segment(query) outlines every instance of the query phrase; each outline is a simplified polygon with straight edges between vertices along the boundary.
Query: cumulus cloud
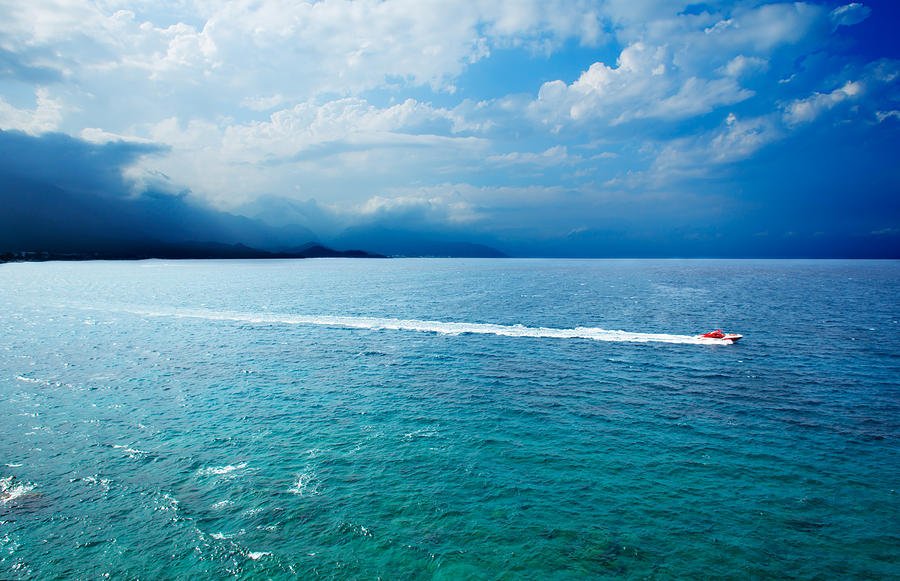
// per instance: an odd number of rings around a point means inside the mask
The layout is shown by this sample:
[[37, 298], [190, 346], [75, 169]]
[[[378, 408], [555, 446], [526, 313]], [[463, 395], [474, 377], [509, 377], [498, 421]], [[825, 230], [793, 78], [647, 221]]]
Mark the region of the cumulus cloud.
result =
[[[10, 3], [0, 31], [18, 46], [67, 45], [67, 59], [57, 59], [56, 67], [140, 69], [154, 81], [188, 80], [188, 75], [199, 75], [230, 91], [240, 92], [240, 87], [270, 86], [290, 99], [304, 99], [325, 91], [359, 91], [397, 82], [451, 89], [452, 79], [472, 63], [488, 56], [494, 47], [529, 46], [545, 51], [573, 38], [587, 44], [598, 42], [601, 35], [599, 16], [590, 8], [591, 2], [554, 0], [448, 2], [400, 0], [325, 0], [318, 2], [286, 2], [279, 0], [256, 2], [181, 2], [159, 5], [140, 3], [118, 10], [120, 3], [97, 3], [86, 0], [74, 0], [63, 3]], [[261, 95], [241, 95], [252, 100]]]
[[[583, 2], [493, 2], [481, 1], [464, 3], [362, 0], [357, 2], [327, 0], [319, 3], [291, 2], [272, 2], [249, 4], [229, 3], [209, 16], [204, 32], [218, 49], [219, 59], [224, 64], [246, 61], [238, 52], [249, 44], [254, 55], [275, 57], [286, 45], [311, 57], [299, 66], [300, 71], [308, 70], [316, 75], [305, 80], [315, 90], [359, 90], [384, 84], [392, 79], [416, 85], [430, 85], [436, 88], [450, 88], [453, 80], [469, 64], [487, 57], [493, 47], [519, 43], [558, 43], [573, 37], [589, 43], [597, 40], [598, 26]], [[266, 66], [264, 61], [255, 63], [257, 71]]]
[[301, 148], [309, 144], [332, 141], [353, 136], [378, 135], [388, 140], [390, 135], [406, 135], [427, 133], [431, 130], [448, 131], [453, 120], [450, 112], [412, 99], [384, 108], [375, 107], [363, 99], [350, 97], [321, 103], [307, 101], [271, 114], [268, 120], [263, 122], [253, 122], [243, 126], [232, 126], [229, 130], [229, 137], [259, 146], [265, 145], [274, 149], [291, 148]]
[[152, 162], [152, 166], [163, 171], [177, 181], [190, 184], [223, 205], [241, 204], [260, 193], [279, 193], [292, 197], [326, 194], [346, 200], [415, 171], [431, 171], [435, 176], [444, 173], [449, 163], [476, 163], [488, 149], [488, 142], [482, 138], [452, 133], [457, 119], [454, 112], [411, 99], [386, 107], [377, 107], [362, 98], [349, 97], [322, 102], [308, 101], [271, 113], [267, 120], [242, 123], [190, 121], [186, 123], [172, 117], [154, 125], [148, 132], [154, 141], [171, 144], [173, 155]]
[[678, 120], [710, 112], [719, 106], [737, 103], [753, 95], [752, 91], [741, 88], [733, 77], [706, 79], [669, 72], [672, 66], [671, 56], [665, 47], [649, 47], [639, 42], [624, 48], [613, 68], [601, 62], [595, 63], [570, 85], [558, 80], [544, 83], [539, 91], [537, 100], [530, 105], [531, 113], [548, 124], [555, 124], [596, 119], [603, 119], [612, 124], [620, 124], [636, 119], [652, 118], [667, 120]]
[[[554, 80], [542, 84], [535, 101], [528, 106], [530, 115], [558, 132], [568, 124], [588, 121], [616, 125], [642, 119], [677, 121], [707, 114], [719, 108], [746, 101], [755, 95], [755, 91], [742, 85], [742, 80], [769, 69], [771, 56], [778, 50], [828, 35], [831, 16], [823, 7], [802, 2], [769, 4], [752, 7], [739, 5], [733, 8], [714, 3], [701, 10], [688, 13], [673, 9], [673, 3], [630, 3], [612, 2], [607, 7], [610, 18], [619, 25], [615, 34], [626, 43], [614, 66], [596, 61], [574, 81]], [[846, 23], [850, 24], [849, 14], [858, 14], [858, 8], [848, 6]]]
[[610, 18], [619, 25], [616, 35], [627, 42], [613, 66], [597, 61], [570, 84], [561, 79], [544, 83], [529, 108], [529, 114], [557, 132], [569, 124], [589, 121], [612, 125], [643, 119], [677, 121], [707, 114], [719, 108], [747, 101], [756, 91], [741, 85], [744, 79], [769, 70], [771, 57], [780, 50], [825, 38], [831, 31], [830, 24], [834, 22], [849, 26], [863, 20], [869, 9], [857, 3], [840, 7], [829, 13], [823, 6], [800, 2], [728, 7], [718, 3], [704, 4], [702, 10], [687, 12], [672, 9], [675, 4], [611, 2], [607, 7]]
[[795, 100], [787, 105], [784, 112], [784, 120], [790, 126], [795, 126], [813, 121], [824, 112], [833, 108], [844, 101], [857, 98], [863, 93], [863, 85], [858, 82], [848, 81], [847, 83], [831, 92], [827, 93], [816, 93], [807, 98]]
[[834, 115], [852, 116], [881, 122], [884, 118], [881, 114], [885, 105], [891, 106], [898, 101], [896, 81], [900, 76], [900, 61], [889, 59], [880, 59], [859, 67], [847, 67], [841, 74], [840, 85], [829, 91], [816, 91], [809, 95], [794, 99], [781, 105], [783, 122], [789, 127], [795, 130], [829, 114]]

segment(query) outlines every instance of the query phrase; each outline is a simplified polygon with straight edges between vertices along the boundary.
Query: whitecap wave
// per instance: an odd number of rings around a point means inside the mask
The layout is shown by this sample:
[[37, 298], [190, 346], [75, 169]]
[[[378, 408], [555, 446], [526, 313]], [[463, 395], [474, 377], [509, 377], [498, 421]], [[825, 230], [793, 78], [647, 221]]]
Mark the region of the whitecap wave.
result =
[[187, 318], [260, 324], [282, 324], [320, 326], [339, 328], [379, 330], [405, 330], [450, 335], [481, 334], [527, 338], [588, 339], [597, 341], [646, 343], [653, 342], [676, 344], [732, 344], [730, 340], [706, 338], [691, 335], [633, 332], [580, 326], [571, 328], [533, 327], [518, 324], [510, 325], [468, 322], [449, 322], [425, 320], [371, 317], [298, 315], [270, 313], [254, 313], [195, 309], [151, 310], [126, 308], [110, 310], [148, 317], [164, 317]]
[[245, 530], [241, 528], [238, 532], [225, 533], [221, 532], [211, 533], [210, 536], [212, 539], [219, 540], [230, 540], [238, 536], [245, 534]]
[[229, 465], [204, 468], [199, 470], [198, 474], [206, 476], [211, 475], [224, 475], [232, 472], [236, 470], [240, 470], [246, 468], [247, 464], [248, 463], [244, 462], [237, 465]]
[[120, 449], [130, 458], [137, 458], [143, 455], [148, 454], [148, 452], [143, 450], [131, 448], [127, 446], [123, 445], [113, 445], [112, 447], [116, 449]]
[[50, 387], [64, 387], [72, 389], [77, 389], [75, 385], [58, 381], [47, 380], [20, 375], [16, 375], [15, 379], [23, 382], [44, 385]]
[[[88, 476], [80, 479], [89, 484], [98, 485], [102, 487], [106, 491], [110, 491], [110, 484], [111, 480], [107, 478], [101, 478], [98, 473], [97, 475]], [[72, 480], [69, 481], [78, 480], [76, 479]]]
[[5, 504], [31, 492], [34, 488], [33, 484], [17, 482], [14, 476], [8, 476], [10, 477], [0, 478], [0, 504]]
[[318, 487], [315, 481], [315, 475], [310, 472], [303, 472], [298, 475], [295, 485], [288, 489], [288, 492], [302, 496], [314, 495], [318, 494]]

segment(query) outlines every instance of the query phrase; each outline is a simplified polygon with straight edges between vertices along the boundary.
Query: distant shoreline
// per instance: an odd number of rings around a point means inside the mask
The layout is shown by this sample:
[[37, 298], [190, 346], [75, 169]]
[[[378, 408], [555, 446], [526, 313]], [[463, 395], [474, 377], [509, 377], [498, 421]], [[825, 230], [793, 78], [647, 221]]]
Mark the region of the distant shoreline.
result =
[[868, 257], [811, 257], [807, 256], [779, 257], [608, 257], [580, 257], [524, 256], [484, 257], [417, 255], [388, 256], [355, 250], [345, 251], [334, 251], [329, 249], [331, 252], [318, 254], [290, 253], [276, 253], [261, 251], [250, 253], [231, 255], [224, 253], [174, 253], [170, 254], [106, 253], [76, 253], [33, 251], [0, 253], [0, 264], [11, 263], [40, 262], [132, 261], [145, 260], [276, 260], [318, 258], [416, 258], [439, 259], [466, 258], [493, 258], [527, 260], [659, 260], [672, 260], [711, 261], [724, 260], [747, 261], [793, 261], [798, 260], [821, 261], [898, 261], [900, 258]]
[[0, 263], [26, 262], [117, 260], [123, 261], [156, 259], [169, 260], [194, 260], [275, 259], [338, 258], [388, 258], [385, 256], [360, 250], [339, 251], [315, 244], [295, 251], [271, 252], [255, 249], [241, 245], [218, 245], [176, 246], [158, 249], [150, 252], [74, 252], [28, 251], [6, 252], [0, 253]]

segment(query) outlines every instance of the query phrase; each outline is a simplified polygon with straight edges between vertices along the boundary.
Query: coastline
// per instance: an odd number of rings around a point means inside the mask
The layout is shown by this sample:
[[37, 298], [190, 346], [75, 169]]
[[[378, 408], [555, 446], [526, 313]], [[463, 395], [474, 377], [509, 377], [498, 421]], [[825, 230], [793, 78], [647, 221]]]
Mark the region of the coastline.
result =
[[0, 254], [0, 264], [12, 262], [86, 261], [99, 260], [137, 260], [160, 259], [173, 260], [194, 259], [287, 259], [324, 258], [387, 258], [386, 256], [359, 250], [339, 251], [316, 244], [306, 246], [294, 251], [272, 252], [252, 248], [239, 244], [235, 245], [213, 244], [193, 244], [189, 245], [168, 245], [142, 251], [104, 252], [76, 252], [30, 251], [4, 252]]

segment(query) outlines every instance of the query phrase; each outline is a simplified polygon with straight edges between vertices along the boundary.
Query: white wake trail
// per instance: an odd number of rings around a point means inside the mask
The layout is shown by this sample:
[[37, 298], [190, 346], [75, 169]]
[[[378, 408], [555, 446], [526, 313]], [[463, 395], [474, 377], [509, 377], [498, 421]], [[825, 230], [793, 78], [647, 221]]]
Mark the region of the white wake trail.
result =
[[149, 317], [165, 317], [188, 318], [261, 324], [284, 324], [379, 330], [404, 330], [426, 332], [449, 335], [480, 334], [515, 337], [574, 339], [585, 339], [614, 342], [653, 342], [683, 344], [730, 344], [731, 341], [676, 334], [630, 332], [592, 327], [557, 328], [478, 323], [447, 322], [410, 319], [340, 316], [318, 316], [269, 313], [254, 313], [193, 309], [153, 310], [125, 308], [121, 309], [99, 309], [83, 307], [90, 310], [105, 310]]

